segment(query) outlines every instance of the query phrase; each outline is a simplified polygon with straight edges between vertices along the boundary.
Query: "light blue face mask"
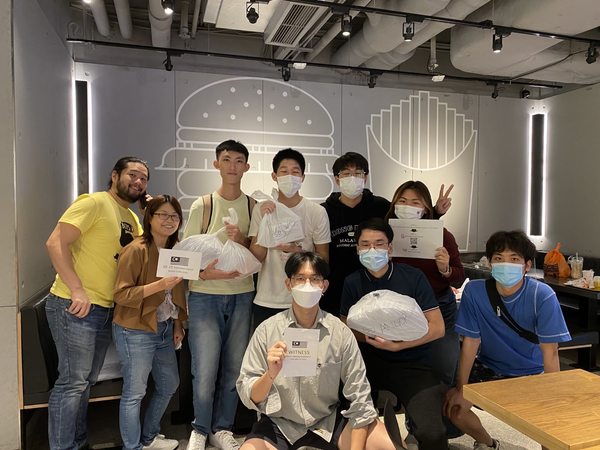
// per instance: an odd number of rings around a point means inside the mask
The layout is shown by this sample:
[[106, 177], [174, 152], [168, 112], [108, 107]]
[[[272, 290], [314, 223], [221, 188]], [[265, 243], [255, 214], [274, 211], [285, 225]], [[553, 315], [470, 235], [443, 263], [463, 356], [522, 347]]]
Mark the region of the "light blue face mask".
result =
[[389, 257], [388, 253], [388, 249], [378, 249], [372, 248], [368, 250], [363, 250], [359, 251], [359, 259], [362, 265], [367, 268], [375, 272], [380, 270], [388, 263]]
[[492, 263], [492, 277], [499, 283], [506, 288], [510, 288], [514, 286], [520, 282], [524, 275], [524, 264], [506, 263]]

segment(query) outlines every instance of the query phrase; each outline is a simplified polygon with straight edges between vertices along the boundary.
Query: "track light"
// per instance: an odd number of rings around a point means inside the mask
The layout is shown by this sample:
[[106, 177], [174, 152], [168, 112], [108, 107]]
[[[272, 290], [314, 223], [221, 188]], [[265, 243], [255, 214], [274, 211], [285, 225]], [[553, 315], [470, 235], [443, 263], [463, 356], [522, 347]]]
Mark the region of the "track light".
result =
[[341, 23], [340, 21], [342, 34], [345, 37], [349, 37], [351, 33], [352, 29], [352, 17], [348, 14], [344, 14], [341, 19]]
[[289, 66], [285, 65], [283, 67], [282, 65], [281, 72], [282, 78], [284, 82], [288, 82], [290, 80], [291, 76], [291, 69]]
[[259, 15], [255, 8], [253, 7], [255, 2], [251, 1], [246, 3], [246, 17], [250, 24], [254, 24], [258, 21], [259, 17]]
[[408, 20], [403, 23], [403, 30], [402, 28], [403, 37], [404, 41], [409, 42], [411, 42], [413, 37], [415, 33], [414, 22]]
[[598, 54], [598, 52], [593, 43], [590, 43], [590, 45], [587, 51], [586, 57], [586, 61], [588, 64], [592, 64], [596, 62]]
[[174, 10], [173, 1], [174, 0], [161, 0], [161, 4], [164, 10], [165, 14], [170, 15], [172, 15]]
[[168, 52], [166, 58], [163, 62], [164, 66], [166, 71], [170, 71], [169, 72], [173, 70], [173, 65], [171, 59], [171, 57], [169, 53]]
[[492, 43], [492, 48], [494, 53], [500, 53], [502, 50], [503, 44], [502, 40], [503, 40], [502, 34], [498, 33], [499, 32], [494, 32]]
[[91, 4], [92, 2], [92, 0], [82, 0], [83, 2], [83, 3], [87, 4]]
[[528, 89], [522, 89], [520, 92], [520, 98], [525, 99], [530, 97], [531, 93]]
[[494, 88], [491, 95], [492, 98], [495, 99], [498, 97], [499, 93], [498, 85], [497, 84], [493, 84]]
[[369, 72], [368, 85], [369, 88], [373, 88], [376, 86], [377, 80], [379, 76], [382, 72], [373, 70]]

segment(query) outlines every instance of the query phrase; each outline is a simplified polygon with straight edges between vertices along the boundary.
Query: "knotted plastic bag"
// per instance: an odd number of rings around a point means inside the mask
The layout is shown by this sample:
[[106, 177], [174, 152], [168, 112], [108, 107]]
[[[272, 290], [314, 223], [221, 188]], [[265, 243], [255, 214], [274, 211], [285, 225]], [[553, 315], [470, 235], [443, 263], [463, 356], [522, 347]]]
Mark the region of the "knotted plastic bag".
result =
[[301, 218], [288, 207], [259, 191], [255, 191], [251, 196], [258, 201], [262, 201], [269, 200], [275, 202], [275, 209], [271, 214], [266, 214], [262, 217], [257, 236], [257, 244], [267, 248], [272, 248], [280, 244], [302, 241], [305, 236]]
[[544, 259], [544, 263], [543, 268], [545, 276], [556, 277], [569, 277], [570, 273], [570, 268], [560, 250], [561, 243], [559, 242], [555, 248], [547, 253]]
[[[215, 268], [220, 270], [229, 272], [236, 271], [240, 272], [240, 279], [258, 272], [262, 265], [258, 259], [244, 246], [230, 239], [229, 238], [223, 246]], [[224, 224], [228, 224], [237, 225], [238, 221], [238, 217], [236, 212], [233, 208], [229, 208], [230, 217], [223, 217]]]
[[350, 308], [347, 318], [347, 325], [351, 328], [371, 337], [379, 337], [393, 341], [411, 341], [423, 337], [428, 331], [428, 322], [417, 302], [411, 297], [385, 289], [371, 292], [362, 297], [357, 303]]
[[175, 244], [174, 249], [179, 249], [189, 251], [197, 252], [201, 253], [201, 260], [200, 269], [203, 270], [213, 261], [219, 257], [224, 246], [218, 236], [219, 231], [212, 234], [199, 234], [190, 236]]

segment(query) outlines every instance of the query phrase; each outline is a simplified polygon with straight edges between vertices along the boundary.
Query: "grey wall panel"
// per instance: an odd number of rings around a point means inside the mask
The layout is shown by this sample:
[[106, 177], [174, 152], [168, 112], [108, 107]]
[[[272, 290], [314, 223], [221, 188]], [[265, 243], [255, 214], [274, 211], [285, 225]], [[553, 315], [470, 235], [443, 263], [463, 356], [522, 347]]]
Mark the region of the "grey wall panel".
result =
[[19, 281], [19, 297], [22, 302], [37, 293], [53, 279], [54, 274], [45, 251], [44, 243], [64, 208], [72, 199], [73, 193], [71, 182], [72, 169], [71, 146], [71, 74], [73, 63], [66, 48], [36, 2], [15, 2], [14, 36], [15, 72], [16, 157], [17, 237]]
[[529, 101], [502, 99], [402, 89], [378, 88], [309, 82], [284, 83], [278, 79], [140, 69], [84, 64], [78, 64], [78, 76], [91, 81], [96, 189], [101, 189], [114, 160], [129, 149], [147, 158], [152, 169], [149, 191], [177, 193], [185, 210], [197, 196], [214, 190], [221, 182], [212, 165], [215, 145], [228, 138], [239, 139], [249, 147], [251, 170], [244, 176], [243, 189], [249, 193], [258, 188], [268, 193], [275, 185], [270, 177], [272, 156], [279, 149], [289, 146], [302, 150], [307, 160], [307, 177], [301, 192], [308, 198], [322, 200], [335, 188], [330, 172], [333, 161], [345, 151], [357, 151], [369, 158], [371, 167], [370, 186], [376, 194], [390, 198], [398, 185], [409, 179], [420, 179], [429, 186], [435, 202], [441, 184], [454, 184], [452, 208], [444, 219], [445, 225], [455, 236], [462, 250], [480, 250], [491, 233], [501, 228], [524, 228], [527, 209], [527, 152]]
[[548, 178], [547, 188], [548, 220], [547, 240], [549, 246], [561, 241], [563, 252], [600, 256], [600, 235], [599, 231], [600, 215], [599, 203], [600, 193], [599, 175], [600, 171], [600, 155], [598, 110], [600, 110], [600, 84], [557, 96], [547, 100], [548, 108]]

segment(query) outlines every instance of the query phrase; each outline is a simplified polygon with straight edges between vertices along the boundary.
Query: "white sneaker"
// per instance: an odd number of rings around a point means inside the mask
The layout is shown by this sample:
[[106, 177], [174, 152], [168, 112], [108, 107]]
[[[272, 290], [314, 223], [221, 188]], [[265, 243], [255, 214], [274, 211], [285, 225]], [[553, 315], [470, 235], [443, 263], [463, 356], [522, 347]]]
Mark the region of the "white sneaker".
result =
[[493, 445], [491, 446], [487, 446], [486, 444], [482, 443], [475, 442], [474, 445], [473, 449], [476, 450], [486, 450], [490, 449], [499, 450], [500, 448], [500, 442], [497, 440], [493, 439]]
[[157, 434], [152, 442], [148, 446], [143, 446], [143, 450], [172, 450], [176, 449], [179, 445], [179, 441], [171, 439], [167, 439], [163, 434]]
[[240, 445], [233, 436], [232, 432], [227, 430], [221, 430], [214, 433], [209, 433], [209, 443], [214, 446], [223, 450], [235, 450], [239, 449]]
[[206, 442], [207, 437], [204, 435], [192, 429], [186, 450], [205, 450]]

